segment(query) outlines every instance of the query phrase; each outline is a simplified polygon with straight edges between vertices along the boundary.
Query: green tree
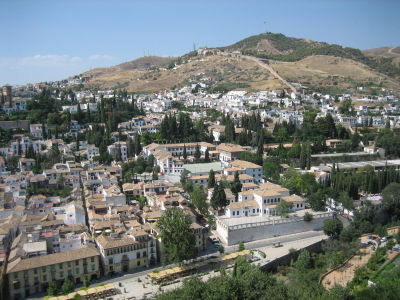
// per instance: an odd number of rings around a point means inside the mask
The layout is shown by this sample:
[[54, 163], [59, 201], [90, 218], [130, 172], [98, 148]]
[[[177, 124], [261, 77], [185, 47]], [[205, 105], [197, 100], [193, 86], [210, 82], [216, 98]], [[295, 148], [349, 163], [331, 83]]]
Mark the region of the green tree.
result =
[[221, 183], [218, 183], [214, 188], [210, 203], [212, 208], [215, 210], [220, 210], [227, 206], [229, 204], [229, 200], [226, 199], [226, 195], [223, 187]]
[[306, 151], [305, 146], [306, 145], [302, 144], [300, 155], [300, 160], [299, 165], [300, 163], [300, 167], [303, 171], [306, 167]]
[[215, 173], [212, 168], [209, 173], [208, 182], [208, 186], [207, 186], [210, 190], [210, 188], [214, 188], [216, 184]]
[[206, 162], [210, 162], [209, 151], [208, 146], [205, 152], [205, 154], [204, 161]]
[[242, 251], [245, 250], [245, 246], [243, 242], [240, 242], [238, 247], [238, 251]]
[[382, 204], [385, 209], [394, 220], [396, 220], [400, 219], [400, 184], [398, 183], [391, 183], [385, 187], [382, 192], [383, 198]]
[[339, 194], [338, 203], [339, 201], [342, 205], [344, 209], [351, 210], [354, 208], [354, 200], [346, 193], [348, 192], [342, 192]]
[[172, 208], [165, 211], [156, 224], [160, 231], [160, 237], [164, 246], [164, 250], [167, 262], [174, 263], [180, 263], [184, 260], [194, 258], [196, 254], [195, 239], [194, 233], [191, 227], [192, 222], [189, 215], [184, 210]]
[[83, 284], [85, 288], [88, 288], [90, 285], [90, 281], [87, 275], [86, 277], [85, 275], [84, 279]]
[[312, 267], [312, 263], [311, 256], [308, 250], [302, 249], [297, 259], [293, 265], [299, 272], [303, 272]]
[[153, 170], [152, 175], [152, 180], [158, 180], [158, 172], [155, 170]]
[[293, 206], [293, 204], [289, 202], [283, 200], [279, 202], [276, 207], [276, 210], [280, 216], [285, 217], [283, 216], [287, 216]]
[[323, 228], [324, 233], [329, 236], [334, 238], [338, 237], [343, 229], [343, 225], [341, 221], [336, 218], [332, 218], [334, 219], [329, 219], [324, 221]]
[[203, 189], [200, 185], [195, 185], [191, 194], [191, 199], [194, 206], [198, 209], [201, 214], [206, 215], [208, 212], [208, 203], [206, 202], [207, 196]]
[[349, 99], [345, 99], [347, 100], [343, 100], [339, 107], [339, 112], [342, 114], [351, 115], [353, 112], [354, 108], [351, 100]]
[[197, 144], [195, 148], [195, 151], [194, 156], [197, 161], [199, 160], [201, 156], [200, 148], [201, 147]]
[[242, 187], [242, 183], [240, 181], [239, 177], [239, 173], [237, 172], [235, 172], [234, 179], [232, 183], [231, 184], [231, 190], [237, 199], [238, 195], [238, 193], [241, 191]]
[[141, 136], [137, 134], [134, 137], [134, 146], [133, 144], [134, 153], [136, 156], [140, 155], [140, 154], [142, 150], [141, 140]]
[[57, 285], [55, 281], [51, 281], [49, 284], [47, 291], [48, 295], [51, 296], [55, 296], [57, 293]]
[[279, 165], [278, 163], [271, 160], [266, 159], [263, 163], [263, 169], [264, 175], [267, 179], [272, 180], [279, 180]]
[[313, 215], [311, 213], [307, 212], [304, 214], [303, 220], [306, 222], [311, 222], [313, 219]]
[[186, 160], [188, 156], [187, 157], [187, 152], [186, 147], [184, 144], [183, 153], [183, 159]]
[[61, 288], [63, 293], [66, 294], [70, 293], [70, 292], [74, 291], [75, 286], [74, 284], [71, 280], [67, 279], [66, 280], [65, 279]]

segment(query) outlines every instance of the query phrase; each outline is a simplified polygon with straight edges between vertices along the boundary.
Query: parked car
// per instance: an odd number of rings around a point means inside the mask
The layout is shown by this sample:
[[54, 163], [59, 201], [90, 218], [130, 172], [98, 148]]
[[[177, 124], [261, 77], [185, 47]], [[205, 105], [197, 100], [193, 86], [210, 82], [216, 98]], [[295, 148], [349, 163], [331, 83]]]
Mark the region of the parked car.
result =
[[284, 246], [280, 243], [282, 242], [275, 242], [277, 243], [273, 243], [273, 247], [276, 248]]

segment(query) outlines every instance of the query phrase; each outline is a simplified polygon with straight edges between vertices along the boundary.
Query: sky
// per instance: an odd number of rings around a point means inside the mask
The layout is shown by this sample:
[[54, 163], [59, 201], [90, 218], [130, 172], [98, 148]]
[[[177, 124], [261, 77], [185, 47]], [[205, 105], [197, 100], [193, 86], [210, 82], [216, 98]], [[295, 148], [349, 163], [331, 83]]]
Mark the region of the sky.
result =
[[206, 0], [198, 1], [184, 0], [10, 0], [0, 0], [0, 86], [7, 83], [11, 85], [59, 80], [99, 67], [111, 66], [146, 55], [177, 56], [187, 53], [195, 47], [207, 46], [211, 47], [228, 45], [252, 35], [267, 31], [295, 37], [301, 37], [363, 49], [375, 48], [383, 46], [400, 46], [400, 19], [398, 15], [400, 8], [400, 1], [396, 0], [270, 0]]

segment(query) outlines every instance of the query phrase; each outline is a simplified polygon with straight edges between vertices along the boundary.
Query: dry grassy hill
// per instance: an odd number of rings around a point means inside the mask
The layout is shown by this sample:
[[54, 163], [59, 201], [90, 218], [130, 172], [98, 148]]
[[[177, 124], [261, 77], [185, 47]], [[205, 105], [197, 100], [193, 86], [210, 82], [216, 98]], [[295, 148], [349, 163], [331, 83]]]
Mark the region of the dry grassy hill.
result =
[[274, 61], [271, 65], [278, 73], [289, 81], [298, 82], [312, 86], [329, 86], [341, 88], [347, 88], [359, 85], [377, 85], [381, 84], [389, 88], [400, 89], [400, 83], [397, 81], [383, 74], [377, 72], [365, 65], [350, 59], [324, 55], [310, 56], [299, 61], [293, 62], [288, 62]]
[[[362, 51], [358, 49], [350, 48], [304, 39], [288, 37], [281, 34], [266, 33], [249, 37], [229, 46], [218, 48], [225, 53], [239, 50], [244, 54], [264, 59], [284, 79], [291, 82], [298, 82], [313, 87], [321, 87], [333, 93], [346, 90], [360, 85], [378, 88], [383, 87], [394, 89], [400, 89], [400, 47], [386, 47]], [[145, 57], [109, 68], [96, 69], [82, 74], [87, 80], [85, 85], [89, 87], [116, 88], [124, 88], [132, 92], [154, 92], [206, 79], [213, 85], [224, 83], [240, 83], [252, 90], [271, 89], [286, 87], [282, 82], [274, 78], [267, 69], [251, 59], [221, 54], [202, 56], [197, 56], [192, 53], [179, 57]], [[176, 62], [176, 67], [172, 68]]]
[[400, 47], [380, 47], [382, 48], [377, 48], [365, 50], [363, 50], [363, 53], [367, 56], [371, 57], [384, 58], [390, 58], [392, 59], [392, 63], [398, 67], [400, 67]]
[[196, 81], [202, 78], [209, 78], [213, 84], [232, 82], [239, 82], [249, 84], [251, 89], [274, 88], [281, 88], [282, 84], [271, 76], [266, 70], [262, 68], [252, 61], [244, 58], [238, 58], [219, 55], [212, 55], [210, 56], [200, 56], [189, 59], [174, 69], [156, 68], [151, 69], [147, 68], [124, 70], [115, 67], [93, 70], [82, 75], [89, 78], [85, 85], [94, 85], [106, 88], [125, 88], [129, 91], [134, 92], [154, 92], [185, 84], [191, 81]]

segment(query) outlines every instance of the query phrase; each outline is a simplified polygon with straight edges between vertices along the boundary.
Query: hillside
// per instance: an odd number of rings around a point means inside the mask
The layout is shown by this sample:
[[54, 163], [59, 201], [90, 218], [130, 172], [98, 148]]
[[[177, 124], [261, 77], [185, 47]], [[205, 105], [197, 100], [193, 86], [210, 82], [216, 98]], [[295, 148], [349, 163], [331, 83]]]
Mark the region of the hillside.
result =
[[392, 64], [393, 64], [398, 67], [400, 67], [400, 47], [382, 47], [380, 48], [370, 49], [361, 51], [365, 54], [365, 55], [374, 58], [383, 58], [391, 60]]
[[318, 90], [325, 91], [329, 93], [342, 93], [349, 89], [359, 86], [379, 86], [396, 89], [400, 86], [399, 82], [385, 75], [374, 70], [363, 64], [353, 60], [339, 57], [323, 55], [314, 55], [295, 62], [270, 61], [271, 66], [283, 77], [292, 82], [299, 82]]
[[[377, 89], [382, 87], [400, 90], [400, 68], [396, 62], [400, 57], [399, 48], [387, 47], [362, 51], [358, 49], [350, 48], [304, 39], [287, 37], [281, 34], [268, 33], [253, 36], [226, 47], [219, 48], [223, 53], [203, 56], [197, 56], [195, 51], [177, 58], [167, 57], [145, 57], [109, 68], [96, 69], [82, 74], [87, 80], [85, 85], [109, 88], [125, 88], [132, 92], [153, 92], [174, 87], [201, 80], [205, 80], [213, 86], [227, 83], [233, 86], [240, 86], [252, 90], [287, 88], [285, 81], [301, 83], [308, 86], [332, 93], [340, 93], [346, 91], [353, 91], [358, 86], [363, 86]], [[242, 56], [238, 57], [227, 54], [238, 49], [245, 55], [256, 57], [260, 61]]]
[[[242, 40], [229, 46], [220, 48], [225, 51], [231, 51], [238, 50], [245, 54], [267, 59], [290, 62], [298, 61], [313, 55], [327, 55], [350, 59], [364, 64], [377, 71], [400, 80], [400, 67], [392, 63], [393, 57], [383, 57], [367, 55], [358, 49], [322, 42], [318, 42], [307, 39], [288, 37], [282, 34], [268, 33], [263, 34], [255, 35]], [[398, 49], [394, 47], [396, 54]]]
[[117, 65], [112, 67], [106, 68], [98, 68], [87, 72], [82, 75], [85, 77], [89, 77], [93, 78], [100, 77], [106, 75], [106, 76], [113, 73], [125, 72], [130, 71], [146, 69], [153, 67], [157, 67], [165, 65], [175, 59], [174, 57], [166, 57], [150, 56], [146, 56], [134, 60]]
[[213, 85], [225, 83], [242, 83], [251, 89], [268, 88], [283, 88], [282, 84], [254, 62], [244, 58], [235, 58], [219, 55], [212, 55], [208, 56], [196, 56], [176, 61], [178, 65], [174, 68], [156, 68], [121, 70], [115, 67], [93, 70], [81, 75], [87, 78], [86, 85], [100, 86], [106, 88], [125, 88], [132, 92], [155, 92], [166, 89], [185, 84], [191, 81], [198, 81], [203, 79]]

